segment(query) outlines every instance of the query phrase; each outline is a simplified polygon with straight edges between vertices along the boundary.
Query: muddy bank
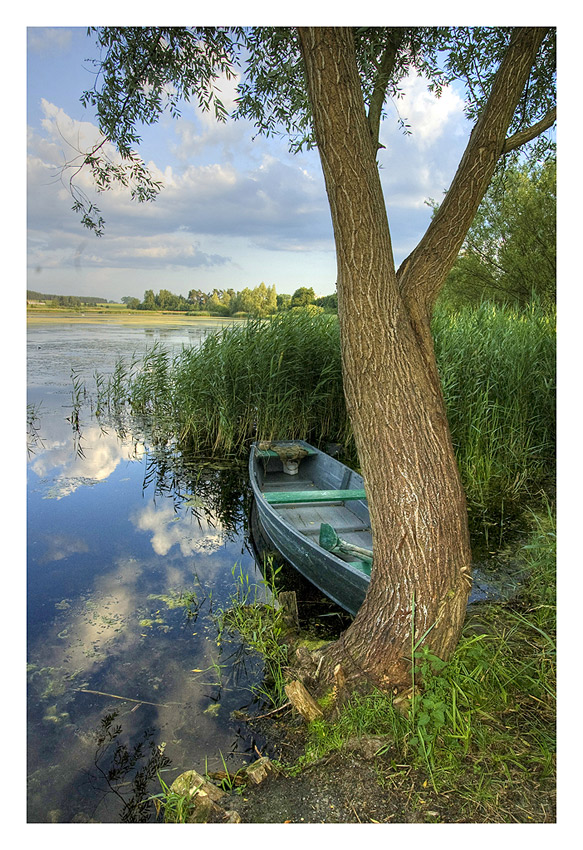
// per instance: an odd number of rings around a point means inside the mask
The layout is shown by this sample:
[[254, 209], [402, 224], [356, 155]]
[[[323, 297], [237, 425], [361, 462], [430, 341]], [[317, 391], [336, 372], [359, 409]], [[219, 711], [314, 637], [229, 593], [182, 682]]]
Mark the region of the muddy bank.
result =
[[226, 814], [211, 819], [213, 823], [276, 824], [299, 823], [319, 824], [360, 823], [397, 824], [454, 823], [556, 823], [553, 788], [537, 783], [511, 783], [499, 794], [496, 813], [484, 806], [482, 810], [470, 794], [477, 781], [469, 763], [467, 776], [461, 776], [458, 788], [439, 793], [433, 790], [427, 775], [409, 765], [399, 764], [390, 746], [377, 756], [380, 742], [376, 739], [360, 739], [349, 743], [346, 747], [307, 767], [297, 776], [291, 776], [280, 770], [272, 769], [259, 785], [250, 783], [220, 799], [220, 806]]

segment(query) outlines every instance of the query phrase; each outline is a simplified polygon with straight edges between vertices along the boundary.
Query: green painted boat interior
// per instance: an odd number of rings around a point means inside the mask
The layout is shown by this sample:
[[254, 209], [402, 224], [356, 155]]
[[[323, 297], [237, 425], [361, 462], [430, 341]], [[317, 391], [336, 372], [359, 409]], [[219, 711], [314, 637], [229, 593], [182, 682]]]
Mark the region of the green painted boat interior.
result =
[[[256, 494], [258, 509], [271, 535], [271, 543], [309, 580], [350, 613], [355, 614], [364, 598], [372, 564], [372, 538], [369, 513], [362, 476], [331, 456], [311, 447], [303, 441], [274, 441], [273, 445], [256, 448], [250, 459], [252, 480], [257, 483]], [[320, 537], [323, 527], [332, 549], [323, 546]]]
[[351, 566], [359, 570], [365, 574], [370, 577], [371, 574], [372, 562], [368, 560], [360, 560], [358, 561], [347, 561]]
[[366, 494], [364, 489], [339, 490], [334, 489], [328, 490], [315, 490], [276, 491], [263, 493], [266, 500], [269, 504], [286, 504], [302, 502], [309, 503], [354, 500], [362, 500], [366, 498]]
[[[257, 448], [256, 451], [257, 456], [261, 458], [274, 458], [281, 457], [279, 453], [271, 449], [261, 449]], [[302, 449], [306, 452], [307, 456], [312, 456], [316, 455], [316, 451], [314, 449], [305, 447], [302, 446]]]

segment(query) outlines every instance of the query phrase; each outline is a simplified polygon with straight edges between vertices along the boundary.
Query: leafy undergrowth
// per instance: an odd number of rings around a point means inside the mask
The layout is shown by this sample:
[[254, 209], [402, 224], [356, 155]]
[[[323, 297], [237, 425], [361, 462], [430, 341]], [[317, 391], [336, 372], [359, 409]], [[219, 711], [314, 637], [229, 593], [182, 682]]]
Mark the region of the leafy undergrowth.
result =
[[353, 698], [334, 721], [320, 720], [310, 724], [305, 750], [294, 766], [296, 773], [353, 745], [355, 740], [373, 739], [378, 745], [373, 756], [381, 786], [408, 793], [413, 806], [440, 812], [439, 819], [472, 822], [552, 822], [555, 810], [556, 625], [555, 568], [556, 541], [553, 517], [536, 518], [534, 531], [516, 555], [523, 561], [527, 578], [522, 591], [510, 604], [486, 604], [468, 614], [461, 642], [448, 665], [421, 649], [416, 654], [416, 674], [422, 676], [423, 686], [416, 693], [407, 712], [397, 711], [390, 697], [379, 692]]

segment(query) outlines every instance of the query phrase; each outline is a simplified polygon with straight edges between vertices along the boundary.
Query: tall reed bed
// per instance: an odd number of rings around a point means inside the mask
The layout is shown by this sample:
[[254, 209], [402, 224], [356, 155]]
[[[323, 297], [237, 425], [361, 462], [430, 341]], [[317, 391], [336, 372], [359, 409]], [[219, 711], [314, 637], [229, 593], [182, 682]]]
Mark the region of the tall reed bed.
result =
[[217, 333], [207, 336], [200, 347], [186, 348], [172, 359], [162, 348], [155, 349], [139, 368], [132, 368], [120, 396], [129, 398], [133, 412], [151, 414], [163, 419], [171, 418], [181, 442], [196, 452], [229, 455], [246, 451], [252, 439], [305, 439], [320, 444], [330, 440], [346, 443], [351, 439], [343, 398], [338, 321], [335, 316], [312, 315], [306, 311], [294, 311], [266, 321], [254, 320], [226, 327]]
[[[199, 348], [187, 348], [173, 357], [156, 345], [141, 363], [119, 364], [109, 383], [110, 408], [129, 403], [133, 413], [152, 415], [160, 433], [166, 430], [195, 452], [225, 456], [246, 453], [251, 439], [305, 439], [321, 446], [328, 441], [341, 443], [349, 457], [354, 451], [350, 425], [346, 413], [342, 388], [338, 321], [335, 316], [295, 311], [265, 321], [255, 320], [233, 325], [207, 337]], [[521, 311], [486, 303], [452, 313], [442, 309], [436, 313], [433, 324], [436, 352], [454, 445], [473, 523], [487, 532], [490, 523], [502, 527], [507, 518], [553, 480], [555, 441], [555, 317], [535, 305]]]
[[555, 363], [556, 347], [555, 316], [534, 304], [522, 310], [485, 303], [478, 308], [468, 308], [455, 313], [437, 311], [433, 323], [435, 346], [453, 442], [468, 501], [471, 518], [486, 529], [489, 523], [499, 524], [539, 492], [552, 486], [555, 466]]

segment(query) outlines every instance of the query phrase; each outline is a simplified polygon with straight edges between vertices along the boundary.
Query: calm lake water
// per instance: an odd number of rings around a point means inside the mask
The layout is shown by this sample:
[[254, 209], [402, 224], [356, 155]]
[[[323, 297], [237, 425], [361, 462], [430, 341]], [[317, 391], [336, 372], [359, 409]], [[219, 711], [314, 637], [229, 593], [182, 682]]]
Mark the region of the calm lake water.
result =
[[[110, 373], [118, 356], [142, 353], [156, 341], [177, 352], [182, 345], [197, 345], [212, 326], [208, 321], [200, 325], [148, 328], [110, 324], [30, 324], [27, 333], [29, 426], [27, 537], [28, 568], [27, 635], [28, 822], [119, 822], [122, 802], [104, 778], [118, 743], [131, 750], [142, 740], [164, 745], [172, 767], [164, 776], [168, 784], [185, 769], [222, 770], [224, 760], [233, 771], [256, 758], [256, 741], [246, 722], [232, 718], [235, 709], [251, 715], [263, 709], [249, 689], [261, 679], [261, 663], [232, 635], [218, 643], [216, 614], [234, 592], [239, 571], [259, 583], [261, 579], [248, 540], [246, 475], [243, 467], [216, 468], [180, 457], [172, 446], [152, 447], [146, 429], [128, 421], [124, 432], [94, 418], [89, 397], [81, 410], [81, 440], [66, 417], [71, 415], [71, 368], [91, 388], [94, 370]], [[97, 750], [96, 735], [105, 716], [114, 712], [122, 731], [105, 752]], [[127, 799], [132, 789], [118, 784], [115, 789]]]
[[[160, 445], [150, 436], [147, 421], [107, 422], [94, 416], [95, 371], [109, 375], [119, 357], [142, 355], [157, 342], [176, 353], [185, 345], [199, 345], [206, 334], [225, 324], [206, 322], [145, 327], [110, 323], [29, 323], [27, 338], [28, 353], [27, 670], [28, 823], [119, 822], [124, 802], [132, 796], [132, 771], [108, 782], [107, 774], [117, 756], [145, 747], [134, 768], [144, 767], [152, 748], [163, 745], [171, 764], [162, 776], [169, 785], [184, 770], [235, 770], [269, 751], [245, 720], [267, 710], [251, 689], [262, 682], [262, 661], [233, 634], [219, 635], [217, 612], [228, 606], [243, 577], [262, 599], [265, 593], [248, 531], [249, 499], [246, 465], [207, 462], [184, 456], [171, 444]], [[303, 625], [331, 637], [345, 627], [350, 619], [291, 571], [289, 588], [297, 589]], [[471, 601], [506, 598], [516, 585], [515, 577], [484, 575], [476, 564]], [[73, 375], [87, 387], [78, 430], [72, 427]], [[108, 717], [116, 735], [97, 744]], [[155, 781], [149, 793], [161, 790]]]

